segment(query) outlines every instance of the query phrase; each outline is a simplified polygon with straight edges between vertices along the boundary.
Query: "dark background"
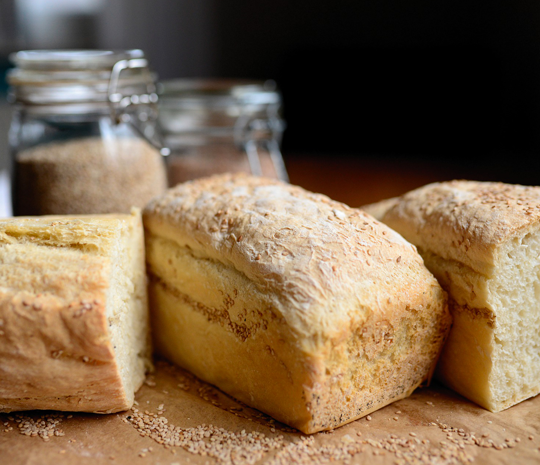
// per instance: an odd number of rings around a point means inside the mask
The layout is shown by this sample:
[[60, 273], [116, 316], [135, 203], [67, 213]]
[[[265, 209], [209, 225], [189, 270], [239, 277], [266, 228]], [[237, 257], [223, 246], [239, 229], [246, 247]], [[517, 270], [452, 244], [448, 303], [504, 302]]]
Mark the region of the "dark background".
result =
[[180, 77], [231, 77], [276, 80], [283, 94], [287, 128], [283, 142], [285, 162], [297, 159], [353, 160], [355, 169], [362, 169], [362, 163], [436, 170], [438, 177], [459, 177], [540, 185], [540, 3], [519, 0], [503, 2], [445, 1], [275, 0], [271, 1], [225, 0], [174, 1], [166, 0], [135, 0], [85, 1], [77, 11], [77, 0], [43, 2], [72, 4], [69, 8], [55, 7], [54, 21], [38, 11], [32, 20], [32, 1], [0, 0], [0, 58], [6, 64], [7, 53], [23, 48], [144, 48], [161, 79]]

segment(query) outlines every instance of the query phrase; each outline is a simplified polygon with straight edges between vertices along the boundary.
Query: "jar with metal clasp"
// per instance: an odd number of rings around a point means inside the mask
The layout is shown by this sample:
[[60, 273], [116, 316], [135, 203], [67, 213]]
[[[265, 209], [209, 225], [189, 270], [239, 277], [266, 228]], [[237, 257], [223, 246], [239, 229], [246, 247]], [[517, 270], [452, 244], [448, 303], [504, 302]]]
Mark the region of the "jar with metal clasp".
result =
[[168, 173], [169, 186], [195, 178], [226, 172], [244, 172], [288, 181], [288, 177], [280, 149], [281, 139], [285, 125], [280, 115], [282, 98], [273, 81], [262, 82], [231, 80], [203, 80], [178, 79], [160, 82], [159, 116], [158, 120], [164, 143], [171, 151], [166, 160]]
[[8, 75], [11, 101], [15, 107], [9, 137], [12, 160], [11, 172], [13, 213], [19, 215], [114, 213], [127, 212], [134, 206], [142, 208], [154, 197], [162, 193], [167, 187], [165, 163], [162, 156], [168, 152], [161, 146], [156, 130], [158, 97], [155, 82], [144, 53], [140, 50], [113, 51], [101, 50], [38, 50], [16, 52], [11, 58], [15, 66]]

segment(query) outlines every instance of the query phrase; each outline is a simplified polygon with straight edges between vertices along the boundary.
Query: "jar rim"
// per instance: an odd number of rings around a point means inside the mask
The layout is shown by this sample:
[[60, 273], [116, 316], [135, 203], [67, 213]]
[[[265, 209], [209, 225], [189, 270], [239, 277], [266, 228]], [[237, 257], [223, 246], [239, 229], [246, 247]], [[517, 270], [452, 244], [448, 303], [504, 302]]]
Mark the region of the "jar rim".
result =
[[17, 68], [27, 70], [74, 70], [111, 69], [119, 60], [127, 60], [137, 58], [144, 58], [144, 53], [141, 49], [121, 50], [99, 50], [95, 49], [87, 50], [52, 49], [50, 50], [25, 50], [16, 52], [10, 55], [10, 60]]
[[282, 101], [274, 80], [258, 81], [235, 79], [173, 79], [160, 82], [160, 105], [171, 107], [224, 107], [239, 104], [252, 104], [263, 105], [278, 104]]
[[122, 50], [59, 50], [25, 50], [14, 53], [9, 57], [16, 67], [8, 71], [7, 80], [10, 85], [9, 97], [12, 102], [21, 104], [28, 108], [44, 105], [50, 106], [47, 111], [53, 111], [52, 106], [75, 104], [81, 109], [81, 104], [87, 103], [92, 107], [97, 102], [111, 109], [111, 114], [116, 114], [128, 105], [145, 102], [154, 105], [157, 100], [155, 89], [156, 75], [150, 71], [144, 52], [140, 49]]

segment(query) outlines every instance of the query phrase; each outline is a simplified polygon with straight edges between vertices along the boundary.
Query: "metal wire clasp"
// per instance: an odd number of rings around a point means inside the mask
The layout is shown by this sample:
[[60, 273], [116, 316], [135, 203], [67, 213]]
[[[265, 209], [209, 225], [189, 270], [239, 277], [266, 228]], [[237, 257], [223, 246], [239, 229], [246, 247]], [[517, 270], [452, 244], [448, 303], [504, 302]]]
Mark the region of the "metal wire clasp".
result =
[[[157, 107], [158, 97], [155, 84], [152, 78], [148, 65], [148, 61], [143, 58], [132, 58], [134, 59], [122, 60], [116, 62], [112, 69], [108, 87], [108, 99], [112, 121], [116, 124], [120, 123], [122, 114], [125, 109], [131, 105], [141, 104], [150, 106], [156, 115], [157, 113]], [[137, 68], [142, 69], [145, 79], [146, 89], [146, 93], [125, 95], [120, 92], [118, 88], [121, 73], [125, 70], [130, 69], [135, 69]]]
[[279, 179], [288, 182], [289, 180], [280, 149], [280, 140], [285, 124], [280, 118], [278, 114], [279, 102], [267, 105], [266, 114], [266, 118], [251, 118], [256, 111], [250, 108], [249, 103], [244, 105], [242, 114], [239, 116], [234, 129], [234, 135], [236, 144], [243, 149], [247, 156], [251, 173], [256, 176], [262, 176], [261, 156], [260, 149], [261, 147], [269, 153], [273, 165]]

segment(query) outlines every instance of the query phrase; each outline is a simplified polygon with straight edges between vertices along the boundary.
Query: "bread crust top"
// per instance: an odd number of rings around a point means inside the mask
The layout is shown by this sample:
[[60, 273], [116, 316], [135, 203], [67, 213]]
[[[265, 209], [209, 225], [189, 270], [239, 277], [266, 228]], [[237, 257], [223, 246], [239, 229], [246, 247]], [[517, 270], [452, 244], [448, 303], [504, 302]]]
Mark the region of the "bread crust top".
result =
[[404, 237], [422, 249], [430, 250], [445, 259], [457, 260], [479, 273], [489, 276], [496, 263], [498, 247], [511, 238], [539, 225], [540, 221], [540, 188], [530, 186], [514, 185], [502, 183], [455, 180], [441, 183], [432, 183], [407, 193], [388, 204], [388, 208], [381, 218], [388, 225], [399, 230]]
[[[18, 217], [2, 219], [0, 223], [0, 254], [2, 258], [0, 273], [2, 292], [13, 293], [29, 291], [38, 294], [51, 294], [63, 299], [67, 302], [78, 299], [81, 292], [102, 292], [105, 280], [103, 269], [108, 267], [104, 263], [109, 261], [109, 256], [120, 234], [122, 223], [129, 224], [139, 213], [135, 208], [132, 215], [124, 214], [65, 216]], [[43, 269], [43, 273], [33, 273], [29, 271]]]
[[194, 254], [219, 261], [235, 268], [251, 280], [272, 299], [272, 304], [282, 315], [290, 326], [303, 336], [336, 338], [355, 324], [366, 320], [372, 312], [387, 313], [390, 318], [408, 306], [428, 305], [441, 296], [440, 286], [425, 267], [415, 248], [398, 234], [369, 215], [328, 198], [282, 182], [240, 174], [225, 174], [197, 180], [178, 185], [159, 198], [153, 200], [143, 212], [144, 223], [148, 233], [167, 238], [182, 246], [189, 246]]

